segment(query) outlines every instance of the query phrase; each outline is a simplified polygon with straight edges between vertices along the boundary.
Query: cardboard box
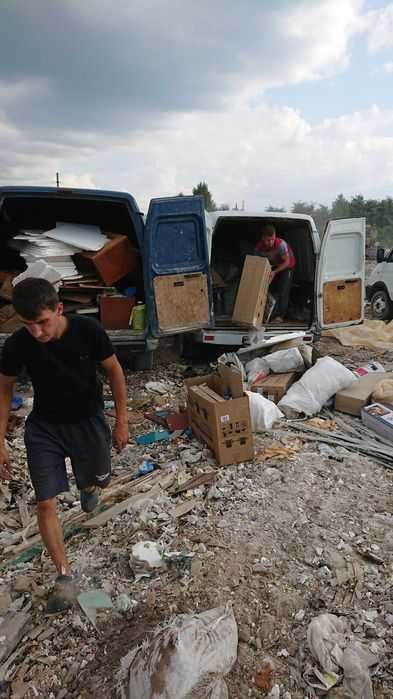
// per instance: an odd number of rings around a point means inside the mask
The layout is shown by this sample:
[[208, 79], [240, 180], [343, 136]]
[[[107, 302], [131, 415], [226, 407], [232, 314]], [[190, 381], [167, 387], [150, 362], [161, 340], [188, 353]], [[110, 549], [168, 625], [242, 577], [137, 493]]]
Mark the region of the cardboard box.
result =
[[264, 378], [254, 383], [251, 390], [262, 395], [275, 403], [278, 403], [288, 390], [291, 385], [300, 378], [301, 374], [297, 372], [288, 372], [290, 373], [276, 374], [271, 374]]
[[105, 329], [129, 329], [130, 325], [129, 324], [131, 312], [136, 302], [135, 297], [115, 296], [107, 296], [103, 295], [99, 297], [100, 319], [102, 324]]
[[252, 433], [249, 400], [247, 396], [225, 400], [223, 397], [225, 393], [224, 383], [218, 374], [212, 374], [206, 376], [193, 378], [186, 380], [188, 391], [188, 408], [191, 426], [196, 436], [210, 447], [220, 465], [226, 465], [252, 459], [254, 455], [253, 437]]
[[263, 323], [265, 307], [267, 299], [270, 281], [271, 265], [267, 259], [259, 256], [255, 256], [247, 255], [245, 261], [239, 286], [232, 317], [232, 321], [254, 328], [261, 328]]
[[373, 404], [362, 408], [361, 415], [363, 424], [384, 438], [393, 442], [393, 412], [390, 408], [378, 403]]
[[129, 274], [139, 273], [141, 265], [139, 251], [133, 247], [127, 237], [123, 235], [112, 235], [112, 238], [98, 252], [90, 252], [86, 251], [79, 253], [77, 257], [80, 269], [85, 267], [86, 271], [91, 271], [92, 264], [99, 275], [106, 285], [111, 285]]
[[371, 373], [361, 377], [355, 382], [347, 388], [337, 393], [335, 399], [335, 410], [357, 416], [360, 416], [363, 407], [369, 404], [373, 392], [381, 381], [387, 378], [393, 378], [393, 374], [381, 373]]
[[219, 363], [217, 371], [221, 379], [224, 395], [228, 395], [232, 398], [241, 398], [244, 394], [244, 383], [242, 373], [238, 368]]

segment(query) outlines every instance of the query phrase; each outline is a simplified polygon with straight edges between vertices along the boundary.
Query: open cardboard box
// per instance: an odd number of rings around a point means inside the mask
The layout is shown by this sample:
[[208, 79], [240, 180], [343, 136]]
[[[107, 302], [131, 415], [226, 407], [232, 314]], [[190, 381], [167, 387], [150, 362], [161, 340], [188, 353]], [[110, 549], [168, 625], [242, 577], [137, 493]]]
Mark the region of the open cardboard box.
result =
[[254, 450], [249, 401], [248, 396], [242, 392], [241, 397], [227, 399], [223, 398], [228, 393], [226, 381], [216, 373], [203, 376], [191, 378], [185, 381], [188, 391], [188, 407], [191, 426], [196, 436], [210, 447], [220, 465], [226, 465], [249, 460], [254, 457]]

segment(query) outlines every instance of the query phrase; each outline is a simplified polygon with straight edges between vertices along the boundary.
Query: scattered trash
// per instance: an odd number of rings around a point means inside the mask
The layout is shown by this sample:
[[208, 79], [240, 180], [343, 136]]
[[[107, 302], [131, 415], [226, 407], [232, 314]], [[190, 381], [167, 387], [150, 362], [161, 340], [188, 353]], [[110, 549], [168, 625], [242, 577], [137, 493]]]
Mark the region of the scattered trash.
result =
[[278, 460], [282, 460], [287, 459], [296, 454], [302, 448], [303, 444], [300, 440], [295, 439], [290, 443], [287, 444], [275, 443], [266, 448], [260, 453], [255, 457], [259, 461], [264, 461], [272, 459]]
[[255, 433], [264, 431], [272, 428], [273, 424], [278, 420], [284, 417], [282, 413], [274, 403], [260, 394], [252, 392], [245, 391], [249, 398], [251, 418], [252, 430]]
[[15, 411], [20, 409], [22, 407], [23, 403], [23, 398], [22, 396], [18, 394], [14, 394], [11, 401], [11, 410]]
[[267, 691], [272, 688], [272, 682], [273, 666], [270, 661], [265, 661], [262, 668], [255, 678], [255, 683], [257, 687], [263, 690]]
[[307, 635], [307, 641], [312, 654], [322, 669], [322, 674], [317, 668], [312, 670], [315, 677], [306, 674], [305, 679], [311, 686], [327, 691], [344, 678], [344, 690], [351, 699], [373, 699], [373, 692], [369, 668], [378, 663], [378, 657], [370, 651], [358, 641], [354, 639], [348, 622], [344, 617], [338, 617], [332, 614], [324, 613], [313, 619], [308, 626]]
[[169, 440], [171, 436], [169, 430], [162, 430], [160, 431], [156, 431], [152, 432], [142, 435], [136, 436], [135, 440], [138, 445], [145, 445], [152, 444], [156, 442]]
[[306, 421], [306, 425], [320, 429], [325, 430], [335, 430], [337, 426], [335, 420], [331, 419], [326, 419], [315, 417]]
[[268, 355], [263, 358], [273, 374], [274, 373], [303, 372], [305, 370], [305, 366], [303, 358], [298, 348], [292, 348], [281, 350]]
[[270, 368], [266, 361], [264, 357], [260, 358], [256, 358], [248, 362], [245, 366], [246, 371], [247, 375], [247, 380], [250, 387], [257, 381], [262, 379], [268, 376], [270, 372]]
[[360, 377], [367, 376], [365, 375], [376, 373], [384, 373], [385, 371], [383, 365], [378, 362], [373, 362], [358, 368], [354, 370], [354, 374]]
[[116, 599], [115, 604], [116, 609], [121, 612], [125, 613], [136, 606], [137, 606], [137, 602], [129, 597], [126, 593], [120, 593]]
[[327, 356], [318, 360], [315, 365], [304, 374], [301, 379], [290, 387], [287, 393], [278, 404], [278, 408], [284, 412], [288, 418], [289, 417], [303, 413], [308, 416], [314, 415], [320, 411], [325, 403], [338, 391], [344, 389], [356, 380], [354, 374], [341, 364], [332, 358]]
[[150, 381], [145, 384], [145, 388], [149, 391], [163, 395], [169, 393], [174, 389], [173, 385], [167, 382], [161, 381]]
[[149, 577], [153, 574], [160, 571], [166, 570], [166, 564], [163, 558], [163, 547], [155, 541], [142, 541], [133, 545], [129, 562], [130, 567], [135, 577], [136, 581], [144, 577]]
[[133, 478], [135, 479], [148, 474], [152, 472], [159, 467], [156, 463], [155, 463], [145, 459], [138, 467], [134, 473], [132, 477]]
[[385, 378], [387, 379], [382, 379], [374, 390], [372, 394], [372, 401], [376, 403], [388, 404], [389, 406], [393, 406], [393, 378], [389, 379]]
[[175, 617], [169, 624], [157, 630], [153, 637], [131, 652], [123, 659], [118, 679], [119, 693], [122, 699], [147, 699], [152, 696], [156, 699], [186, 699], [192, 696], [202, 699], [223, 698], [228, 696], [226, 684], [224, 678], [230, 671], [236, 660], [238, 637], [236, 621], [231, 607], [221, 607], [193, 615], [185, 614]]
[[113, 607], [111, 598], [102, 590], [97, 589], [95, 590], [90, 590], [85, 592], [81, 592], [77, 597], [78, 602], [82, 610], [91, 623], [96, 629], [97, 610], [109, 609]]

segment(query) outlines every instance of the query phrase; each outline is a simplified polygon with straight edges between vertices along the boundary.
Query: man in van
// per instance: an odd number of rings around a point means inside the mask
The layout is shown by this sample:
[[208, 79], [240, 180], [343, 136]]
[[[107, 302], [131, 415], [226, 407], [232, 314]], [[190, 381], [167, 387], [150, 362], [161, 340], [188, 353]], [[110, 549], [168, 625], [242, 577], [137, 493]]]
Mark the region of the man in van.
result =
[[0, 476], [5, 479], [12, 479], [11, 459], [6, 446], [6, 434], [11, 401], [16, 380], [22, 369], [26, 370], [32, 382], [34, 393], [33, 409], [26, 421], [25, 430], [25, 442], [29, 472], [36, 496], [38, 525], [43, 542], [57, 570], [57, 578], [47, 603], [47, 613], [59, 613], [73, 606], [77, 591], [65, 550], [62, 528], [56, 512], [56, 496], [69, 489], [65, 459], [69, 456], [80, 496], [81, 507], [86, 512], [92, 512], [98, 504], [100, 490], [108, 485], [111, 475], [111, 433], [103, 413], [102, 386], [97, 375], [97, 367], [101, 366], [107, 374], [116, 407], [116, 421], [112, 435], [114, 446], [121, 450], [128, 443], [127, 397], [125, 378], [108, 336], [97, 321], [82, 316], [64, 317], [62, 304], [53, 286], [46, 279], [26, 278], [14, 287], [13, 304], [24, 326], [5, 341], [0, 364]]
[[289, 297], [293, 276], [293, 272], [296, 266], [296, 259], [291, 247], [285, 240], [277, 236], [275, 227], [271, 224], [266, 224], [262, 230], [261, 237], [255, 248], [255, 254], [265, 257], [268, 259], [272, 267], [270, 286], [270, 290], [276, 301], [273, 318], [278, 322], [286, 317], [288, 311]]

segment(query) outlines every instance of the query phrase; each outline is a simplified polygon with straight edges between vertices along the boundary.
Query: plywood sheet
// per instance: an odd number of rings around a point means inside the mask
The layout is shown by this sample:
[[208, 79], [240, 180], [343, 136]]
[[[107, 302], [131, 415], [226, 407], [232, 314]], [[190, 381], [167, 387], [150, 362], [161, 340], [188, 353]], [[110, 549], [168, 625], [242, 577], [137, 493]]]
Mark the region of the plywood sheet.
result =
[[154, 278], [154, 287], [158, 324], [161, 331], [168, 332], [180, 329], [190, 329], [202, 327], [209, 322], [209, 306], [207, 276], [201, 272], [193, 274], [184, 274], [160, 276]]
[[269, 288], [271, 268], [269, 261], [264, 257], [248, 255], [245, 260], [238, 292], [232, 317], [232, 321], [254, 328], [261, 328], [263, 321], [265, 307]]
[[338, 280], [326, 282], [323, 287], [323, 310], [324, 324], [330, 324], [358, 320], [362, 317], [362, 283], [360, 279], [352, 280]]

